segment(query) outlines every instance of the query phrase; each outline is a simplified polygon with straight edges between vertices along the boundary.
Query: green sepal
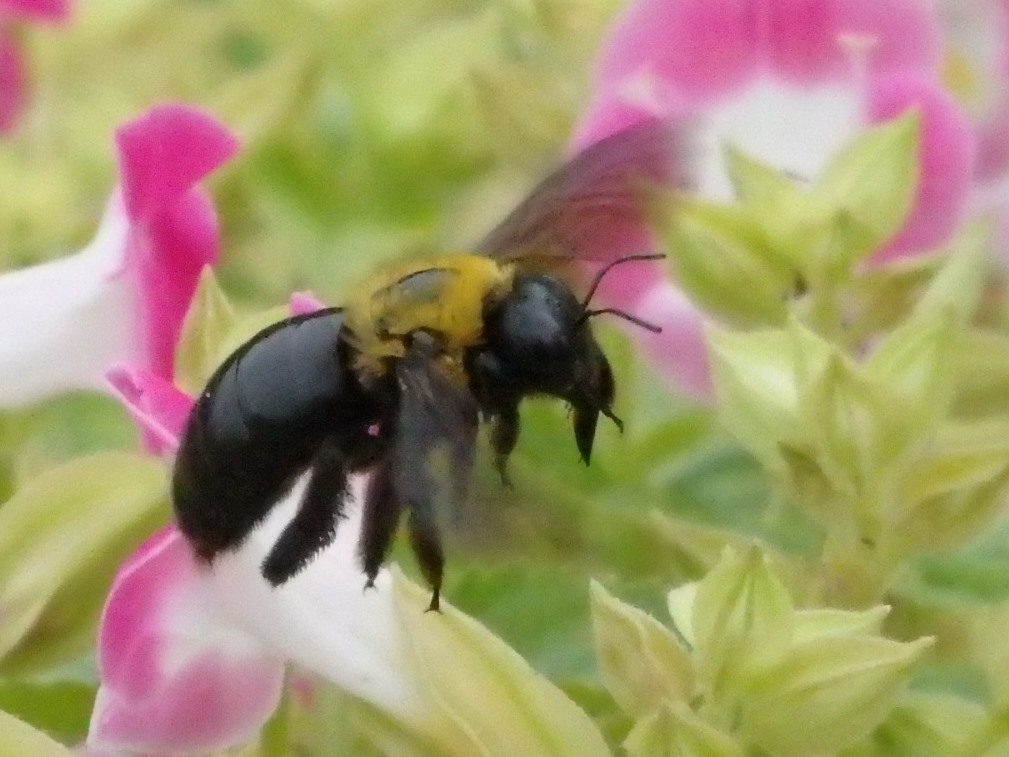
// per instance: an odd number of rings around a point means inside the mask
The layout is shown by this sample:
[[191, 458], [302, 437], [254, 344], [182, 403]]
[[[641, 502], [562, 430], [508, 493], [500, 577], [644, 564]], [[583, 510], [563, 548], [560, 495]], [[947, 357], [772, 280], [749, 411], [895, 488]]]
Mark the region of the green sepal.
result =
[[947, 260], [943, 254], [931, 253], [901, 258], [873, 265], [862, 270], [851, 281], [846, 292], [848, 305], [849, 321], [845, 330], [845, 336], [849, 344], [857, 344], [872, 336], [889, 331], [908, 317]]
[[290, 51], [237, 76], [230, 77], [227, 84], [213, 101], [213, 109], [242, 142], [244, 154], [252, 154], [260, 144], [266, 142], [274, 131], [283, 127], [297, 111], [318, 85], [318, 62], [309, 51]]
[[617, 704], [626, 713], [637, 718], [644, 717], [658, 708], [664, 700], [688, 702], [694, 693], [694, 672], [690, 654], [670, 631], [647, 613], [617, 600], [594, 580], [590, 587], [593, 639], [602, 678]]
[[[19, 718], [43, 730], [63, 743], [79, 743], [86, 737], [95, 698], [96, 685], [72, 680], [50, 680], [51, 674], [42, 681], [0, 680], [0, 710]], [[89, 649], [89, 656], [93, 656]]]
[[623, 745], [629, 757], [743, 757], [745, 750], [735, 739], [705, 722], [682, 703], [666, 703], [662, 708], [638, 721], [627, 736]]
[[423, 612], [429, 600], [428, 592], [406, 580], [398, 571], [394, 571], [393, 586], [397, 619], [401, 625], [407, 656], [434, 712], [429, 716], [431, 734], [441, 744], [442, 754], [464, 757], [475, 754], [506, 757], [515, 755], [588, 757], [610, 755], [604, 739], [589, 717], [560, 690], [535, 671], [512, 649], [474, 620], [442, 602], [442, 613]]
[[954, 321], [959, 325], [967, 324], [977, 310], [990, 263], [992, 230], [987, 222], [975, 222], [962, 228], [944, 249], [941, 266], [918, 300], [913, 311], [915, 316], [926, 316], [930, 313], [950, 312]]
[[164, 464], [156, 458], [140, 454], [109, 452], [79, 458], [52, 469], [20, 488], [14, 497], [0, 507], [0, 607], [0, 674], [15, 676], [43, 669], [77, 657], [93, 643], [95, 627], [102, 603], [117, 567], [142, 541], [167, 520]]
[[791, 178], [779, 170], [753, 159], [730, 145], [724, 149], [726, 168], [738, 199], [765, 241], [760, 256], [789, 280], [797, 291], [807, 283], [811, 261], [828, 244], [830, 229], [817, 212], [815, 199]]
[[678, 196], [667, 200], [668, 208], [661, 223], [664, 246], [677, 281], [692, 297], [710, 312], [730, 321], [748, 325], [779, 324], [785, 319], [787, 300], [795, 288], [794, 274], [775, 259], [759, 229], [744, 206], [711, 203], [699, 198]]
[[875, 757], [945, 757], [949, 755], [978, 754], [970, 749], [981, 734], [986, 724], [987, 714], [979, 704], [945, 694], [913, 691], [905, 693], [886, 719], [869, 739], [868, 748], [857, 754]]
[[890, 608], [884, 604], [860, 611], [844, 610], [832, 608], [818, 608], [799, 610], [796, 617], [794, 642], [799, 643], [830, 636], [844, 636], [875, 635], [880, 633], [883, 622], [890, 612]]
[[873, 636], [834, 636], [826, 635], [796, 644], [781, 662], [750, 678], [741, 706], [741, 730], [754, 742], [776, 754], [813, 754], [838, 751], [862, 739], [886, 718], [907, 682], [911, 667], [932, 644], [932, 638], [905, 643]]
[[898, 442], [901, 447], [908, 445], [913, 439], [923, 437], [946, 415], [953, 398], [956, 376], [956, 366], [953, 360], [958, 329], [953, 312], [949, 309], [916, 313], [886, 336], [863, 364], [863, 371], [867, 379], [884, 387], [887, 394], [901, 406], [900, 415], [891, 418], [894, 434], [901, 437]]
[[901, 510], [896, 513], [891, 528], [895, 541], [909, 552], [948, 548], [962, 543], [986, 527], [1004, 506], [1004, 497], [1009, 489], [1009, 422], [1000, 419], [968, 423], [948, 424], [900, 473], [897, 483]]
[[720, 562], [699, 582], [692, 609], [692, 627], [699, 678], [710, 696], [727, 702], [753, 669], [761, 669], [778, 663], [786, 653], [794, 632], [795, 610], [788, 592], [771, 570], [766, 555], [754, 545], [742, 556], [731, 549], [726, 549]]
[[787, 329], [732, 332], [710, 325], [708, 331], [714, 385], [722, 422], [745, 447], [773, 470], [780, 466], [779, 445], [783, 440], [797, 440], [802, 422], [800, 417], [799, 388], [812, 377], [822, 373], [832, 353], [831, 345], [794, 319], [790, 319]]
[[175, 384], [192, 395], [200, 393], [216, 368], [232, 353], [257, 333], [268, 326], [290, 316], [289, 307], [279, 306], [247, 315], [238, 316], [226, 295], [220, 287], [212, 270], [208, 267], [202, 272], [197, 289], [184, 321], [175, 357]]
[[820, 273], [816, 280], [823, 281], [839, 276], [847, 276], [861, 259], [877, 249], [897, 232], [906, 218], [914, 198], [919, 176], [918, 155], [920, 116], [916, 110], [910, 112], [863, 132], [835, 156], [822, 173], [810, 193], [813, 203], [821, 206], [824, 220], [831, 226], [830, 243], [824, 247], [818, 266]]
[[55, 741], [48, 736], [20, 720], [0, 710], [0, 754], [22, 757], [72, 757], [73, 751]]
[[833, 490], [849, 500], [855, 500], [866, 493], [890, 459], [905, 451], [897, 438], [889, 434], [890, 429], [902, 421], [899, 405], [880, 387], [867, 380], [857, 366], [839, 352], [834, 351], [817, 376], [802, 388], [800, 393], [799, 414], [801, 421], [800, 437], [808, 442], [812, 456], [828, 479]]
[[197, 287], [182, 325], [176, 349], [174, 379], [179, 388], [193, 395], [202, 391], [210, 375], [222, 360], [223, 345], [234, 328], [237, 320], [233, 307], [218, 283], [212, 268], [208, 266], [201, 273]]

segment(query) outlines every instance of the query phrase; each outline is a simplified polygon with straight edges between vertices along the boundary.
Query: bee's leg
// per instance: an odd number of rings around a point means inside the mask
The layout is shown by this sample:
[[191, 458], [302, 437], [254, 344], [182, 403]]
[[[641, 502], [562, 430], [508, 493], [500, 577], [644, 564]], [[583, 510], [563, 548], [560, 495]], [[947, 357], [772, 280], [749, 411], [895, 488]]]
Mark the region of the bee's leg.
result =
[[595, 407], [575, 406], [573, 416], [573, 423], [575, 439], [580, 456], [585, 465], [589, 465], [598, 421], [599, 412]]
[[495, 454], [495, 464], [504, 486], [511, 488], [511, 484], [507, 471], [507, 461], [517, 442], [519, 430], [518, 399], [509, 387], [511, 383], [503, 373], [500, 361], [491, 352], [483, 351], [476, 354], [469, 365], [473, 390], [483, 415], [489, 417], [491, 426], [490, 442]]
[[264, 577], [275, 587], [283, 584], [303, 568], [317, 552], [329, 545], [335, 536], [337, 520], [343, 516], [343, 508], [348, 494], [345, 458], [335, 440], [329, 440], [322, 445], [313, 462], [309, 480], [297, 512], [285, 528], [263, 562], [261, 570]]
[[397, 492], [408, 509], [408, 530], [411, 545], [425, 579], [432, 589], [432, 597], [428, 610], [438, 611], [444, 564], [444, 558], [435, 505], [437, 487], [428, 470], [428, 448], [419, 444], [405, 444], [406, 438], [402, 436], [398, 441], [393, 470]]
[[457, 435], [448, 440], [450, 444], [450, 453], [449, 457], [452, 492], [452, 515], [456, 522], [461, 518], [468, 499], [469, 485], [475, 460], [478, 430], [479, 426], [477, 413], [474, 407], [471, 416], [467, 418], [464, 426]]
[[363, 510], [362, 530], [359, 545], [359, 553], [363, 570], [367, 578], [365, 588], [372, 588], [379, 569], [384, 562], [398, 525], [402, 509], [402, 502], [395, 487], [388, 457], [377, 466], [371, 476], [365, 496]]
[[430, 501], [424, 502], [412, 501], [411, 505], [408, 525], [411, 545], [426, 581], [432, 589], [432, 595], [428, 611], [440, 611], [440, 593], [443, 576], [444, 558], [440, 535]]
[[492, 422], [490, 443], [495, 454], [495, 465], [500, 475], [502, 484], [511, 489], [512, 484], [507, 471], [507, 462], [510, 455], [516, 446], [520, 429], [520, 421], [517, 403], [512, 403], [504, 406], [496, 410]]

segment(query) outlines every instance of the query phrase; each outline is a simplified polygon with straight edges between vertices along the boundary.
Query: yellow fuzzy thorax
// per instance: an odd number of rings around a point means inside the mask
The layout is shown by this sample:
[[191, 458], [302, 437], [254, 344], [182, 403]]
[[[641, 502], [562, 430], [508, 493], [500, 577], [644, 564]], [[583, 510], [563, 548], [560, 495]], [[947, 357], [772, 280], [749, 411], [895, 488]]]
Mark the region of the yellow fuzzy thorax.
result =
[[503, 297], [511, 288], [513, 268], [486, 257], [468, 254], [439, 256], [392, 267], [380, 273], [349, 302], [346, 311], [346, 324], [352, 334], [352, 343], [357, 350], [356, 367], [367, 374], [380, 375], [385, 371], [384, 359], [405, 356], [403, 337], [421, 328], [442, 335], [445, 354], [441, 362], [453, 373], [461, 371], [462, 350], [482, 342], [484, 305]]

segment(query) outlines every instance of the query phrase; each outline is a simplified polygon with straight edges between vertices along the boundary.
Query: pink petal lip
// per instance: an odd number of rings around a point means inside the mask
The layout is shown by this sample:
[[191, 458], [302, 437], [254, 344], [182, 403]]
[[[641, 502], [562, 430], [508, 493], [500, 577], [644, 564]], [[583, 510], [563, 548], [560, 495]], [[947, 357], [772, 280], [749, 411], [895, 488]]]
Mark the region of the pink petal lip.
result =
[[71, 8], [71, 0], [0, 0], [0, 16], [6, 15], [39, 21], [45, 21], [52, 22], [64, 20], [69, 16]]
[[100, 746], [109, 745], [146, 752], [200, 752], [231, 747], [248, 739], [275, 709], [279, 701], [284, 677], [284, 662], [250, 638], [231, 631], [225, 638], [201, 631], [201, 617], [213, 617], [214, 599], [185, 541], [173, 527], [158, 532], [122, 566], [114, 582], [102, 618], [98, 664], [102, 682], [92, 718], [88, 742]]
[[119, 128], [115, 134], [127, 214], [135, 221], [147, 219], [153, 214], [170, 207], [196, 182], [235, 155], [240, 147], [237, 139], [208, 115], [192, 107], [179, 104], [167, 104], [152, 108], [145, 114]]
[[24, 106], [26, 83], [26, 75], [20, 49], [14, 39], [4, 36], [0, 30], [0, 134], [5, 133], [13, 129]]
[[595, 80], [597, 90], [610, 93], [646, 68], [673, 87], [679, 98], [696, 107], [722, 98], [752, 80], [760, 70], [769, 70], [790, 81], [800, 82], [845, 76], [849, 70], [848, 54], [841, 43], [843, 37], [863, 37], [874, 42], [868, 61], [870, 71], [879, 72], [898, 69], [936, 71], [941, 57], [941, 37], [937, 18], [930, 5], [920, 0], [673, 0], [638, 0], [625, 9], [610, 30], [597, 59]]
[[142, 368], [132, 368], [121, 364], [113, 366], [105, 375], [113, 391], [148, 438], [148, 448], [155, 452], [175, 452], [193, 405], [193, 399], [179, 390], [171, 383], [157, 374]]
[[236, 153], [239, 148], [238, 140], [210, 116], [185, 104], [160, 105], [121, 127], [116, 134], [124, 204], [131, 224], [125, 265], [139, 285], [138, 305], [143, 326], [141, 336], [150, 369], [168, 379], [172, 374], [175, 347], [183, 320], [202, 268], [215, 262], [218, 252], [218, 221], [210, 197], [193, 185]]

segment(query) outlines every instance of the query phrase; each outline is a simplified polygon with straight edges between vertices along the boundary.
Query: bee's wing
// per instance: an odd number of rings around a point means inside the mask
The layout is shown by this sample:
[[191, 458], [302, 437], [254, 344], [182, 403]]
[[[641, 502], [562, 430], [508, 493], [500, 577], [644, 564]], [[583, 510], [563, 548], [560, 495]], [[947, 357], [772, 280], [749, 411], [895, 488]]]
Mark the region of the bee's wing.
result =
[[524, 201], [477, 245], [477, 251], [492, 257], [519, 261], [526, 259], [542, 263], [549, 258], [606, 262], [641, 250], [643, 231], [648, 224], [649, 185], [684, 187], [690, 182], [685, 139], [686, 129], [666, 120], [654, 119], [621, 131], [590, 146], [539, 184]]
[[[445, 374], [434, 360], [433, 339], [425, 345], [426, 334], [419, 334], [405, 356], [396, 362], [396, 376], [399, 387], [399, 409], [391, 429], [391, 448], [378, 473], [379, 495], [389, 500], [384, 506], [366, 508], [374, 513], [392, 512], [394, 521], [401, 509], [407, 512], [407, 527], [411, 544], [423, 573], [433, 591], [430, 609], [438, 609], [444, 561], [437, 509], [442, 486], [432, 466], [432, 453], [443, 449], [447, 455], [450, 496], [457, 515], [465, 497], [473, 460], [478, 421], [477, 404], [466, 386]], [[380, 563], [391, 532], [387, 529], [377, 539], [365, 541], [362, 547], [365, 565]], [[373, 523], [380, 531], [382, 524], [373, 518]]]
[[478, 406], [467, 386], [448, 376], [435, 361], [427, 345], [417, 344], [427, 336], [421, 334], [404, 357], [396, 362], [396, 374], [399, 387], [399, 411], [396, 419], [392, 453], [394, 485], [405, 501], [417, 503], [423, 508], [435, 496], [436, 482], [432, 479], [431, 456], [436, 450], [446, 454], [452, 495], [458, 507], [464, 497], [472, 465], [478, 425]]

